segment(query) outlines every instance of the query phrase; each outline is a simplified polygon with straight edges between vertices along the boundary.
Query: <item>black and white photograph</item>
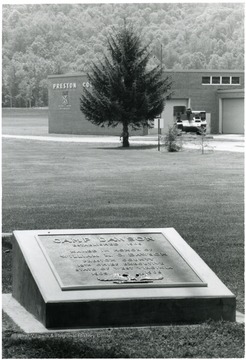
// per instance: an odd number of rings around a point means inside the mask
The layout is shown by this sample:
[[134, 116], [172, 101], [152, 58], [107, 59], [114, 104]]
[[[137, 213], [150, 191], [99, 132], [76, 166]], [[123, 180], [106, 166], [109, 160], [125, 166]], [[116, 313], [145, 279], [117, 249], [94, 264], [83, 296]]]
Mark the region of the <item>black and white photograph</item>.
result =
[[2, 194], [2, 359], [85, 359], [96, 358], [182, 359], [186, 358], [205, 359], [245, 358], [244, 271], [244, 157], [245, 147], [244, 138], [245, 116], [244, 107], [245, 1], [239, 1], [93, 1], [24, 1], [3, 1], [1, 7], [2, 29], [2, 127]]

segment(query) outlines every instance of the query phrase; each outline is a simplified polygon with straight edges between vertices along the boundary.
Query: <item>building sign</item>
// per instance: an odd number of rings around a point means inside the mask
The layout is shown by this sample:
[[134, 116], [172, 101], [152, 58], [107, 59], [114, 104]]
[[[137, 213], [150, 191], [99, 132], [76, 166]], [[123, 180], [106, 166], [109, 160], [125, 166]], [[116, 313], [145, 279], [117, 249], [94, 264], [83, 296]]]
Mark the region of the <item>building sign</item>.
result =
[[[160, 128], [164, 128], [164, 119], [162, 118], [155, 118], [154, 121], [154, 128], [157, 128], [157, 130], [160, 126]], [[159, 121], [159, 126], [158, 124]]]
[[60, 90], [65, 89], [75, 89], [77, 88], [77, 84], [75, 83], [54, 83], [53, 86], [53, 90], [58, 89]]
[[69, 105], [68, 92], [69, 91], [63, 91], [62, 96], [62, 104], [66, 106]]
[[62, 92], [62, 95], [60, 100], [61, 102], [58, 106], [60, 110], [70, 110], [71, 106], [71, 104], [69, 104], [69, 91], [67, 90]]
[[[54, 83], [52, 86], [53, 90], [57, 90], [70, 89], [75, 89], [77, 88], [77, 84], [76, 82], [73, 82], [69, 83]], [[88, 82], [84, 82], [83, 81], [82, 86], [87, 88], [92, 87], [91, 83], [87, 81]]]
[[88, 88], [93, 86], [89, 83], [91, 82], [83, 82], [82, 85], [83, 87], [87, 87]]

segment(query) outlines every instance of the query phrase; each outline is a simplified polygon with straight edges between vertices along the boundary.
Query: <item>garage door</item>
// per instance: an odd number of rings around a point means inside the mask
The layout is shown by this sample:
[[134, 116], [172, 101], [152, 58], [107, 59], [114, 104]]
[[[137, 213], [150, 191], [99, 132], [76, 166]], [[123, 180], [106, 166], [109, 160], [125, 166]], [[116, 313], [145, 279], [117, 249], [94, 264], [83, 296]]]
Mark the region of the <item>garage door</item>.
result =
[[[167, 132], [168, 128], [168, 127], [173, 125], [175, 120], [176, 120], [176, 116], [174, 116], [174, 107], [176, 107], [183, 106], [188, 107], [188, 99], [170, 99], [172, 100], [167, 100], [165, 106], [164, 110], [162, 114], [162, 118], [164, 119], [164, 129], [162, 129], [162, 133], [163, 133]], [[150, 134], [157, 134], [158, 129], [152, 128], [154, 129], [149, 129], [148, 132]]]
[[222, 133], [227, 134], [243, 134], [244, 132], [244, 100], [243, 98], [231, 99], [233, 98], [223, 99], [222, 102]]
[[175, 120], [176, 120], [176, 116], [174, 116], [174, 107], [183, 106], [188, 107], [188, 99], [171, 99], [173, 100], [168, 100], [166, 103], [162, 116], [164, 119], [164, 130], [168, 130], [168, 126], [172, 126]]

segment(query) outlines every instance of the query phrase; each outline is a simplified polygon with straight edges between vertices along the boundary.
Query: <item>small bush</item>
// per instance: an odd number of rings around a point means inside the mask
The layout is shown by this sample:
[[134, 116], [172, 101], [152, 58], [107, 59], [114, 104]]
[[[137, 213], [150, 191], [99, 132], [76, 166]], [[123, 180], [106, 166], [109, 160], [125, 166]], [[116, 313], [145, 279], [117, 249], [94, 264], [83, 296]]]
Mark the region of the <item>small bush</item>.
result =
[[181, 150], [182, 148], [181, 136], [180, 132], [177, 128], [176, 125], [171, 126], [173, 127], [169, 127], [168, 131], [164, 138], [164, 146], [167, 148], [168, 152], [176, 152]]

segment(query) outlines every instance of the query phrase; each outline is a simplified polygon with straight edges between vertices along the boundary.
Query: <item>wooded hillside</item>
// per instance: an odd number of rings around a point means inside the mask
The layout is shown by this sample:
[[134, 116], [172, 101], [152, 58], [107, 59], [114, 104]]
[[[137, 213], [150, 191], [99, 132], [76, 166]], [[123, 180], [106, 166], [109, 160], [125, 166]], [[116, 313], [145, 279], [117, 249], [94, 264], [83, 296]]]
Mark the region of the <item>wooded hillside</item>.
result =
[[141, 31], [143, 39], [146, 43], [150, 42], [153, 53], [152, 65], [160, 62], [162, 53], [163, 68], [171, 69], [243, 69], [244, 63], [244, 4], [240, 3], [226, 4], [219, 3], [189, 4], [112, 4], [71, 4], [27, 5], [3, 5], [2, 57], [3, 75], [3, 106], [47, 106], [48, 101], [47, 82], [47, 76], [51, 74], [58, 74], [70, 72], [87, 72], [91, 63], [96, 60], [106, 49], [106, 36], [112, 28], [116, 29], [124, 23], [124, 18], [128, 22], [132, 22], [138, 31]]

